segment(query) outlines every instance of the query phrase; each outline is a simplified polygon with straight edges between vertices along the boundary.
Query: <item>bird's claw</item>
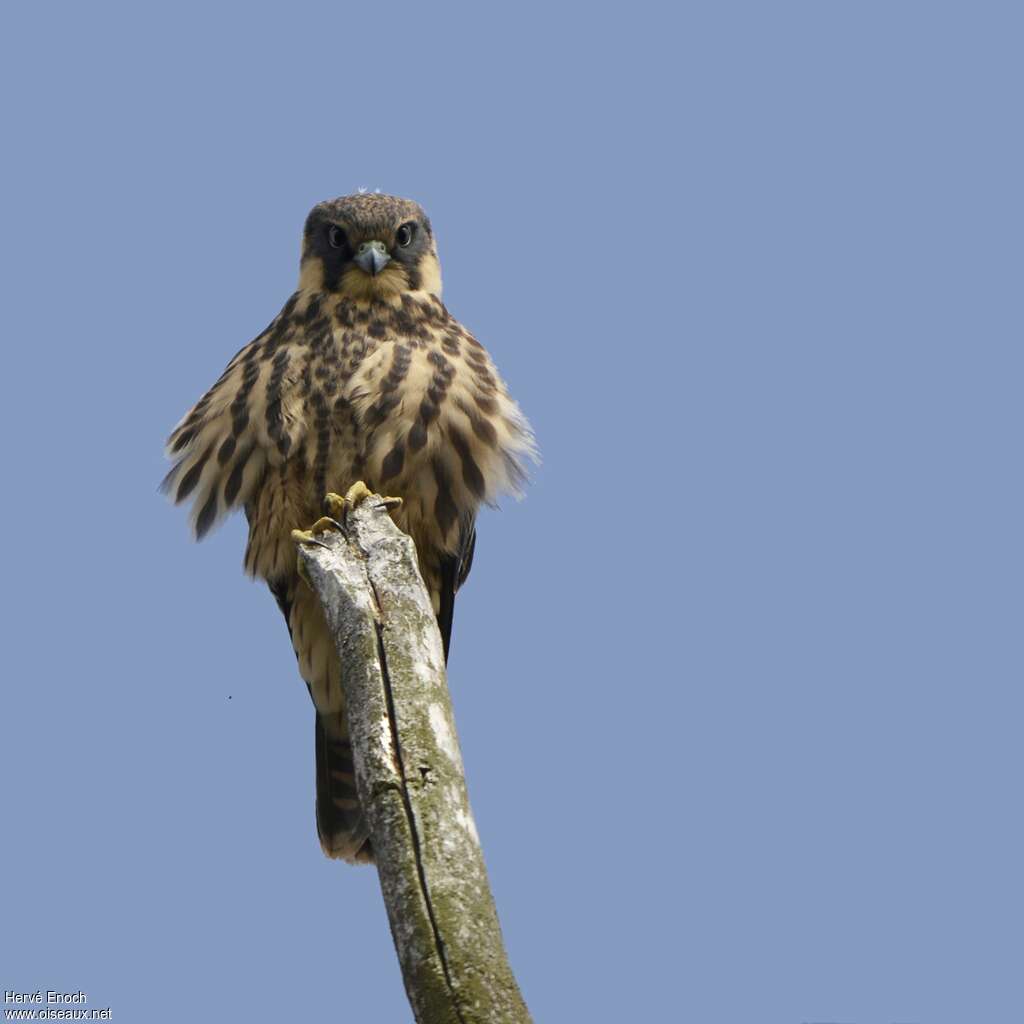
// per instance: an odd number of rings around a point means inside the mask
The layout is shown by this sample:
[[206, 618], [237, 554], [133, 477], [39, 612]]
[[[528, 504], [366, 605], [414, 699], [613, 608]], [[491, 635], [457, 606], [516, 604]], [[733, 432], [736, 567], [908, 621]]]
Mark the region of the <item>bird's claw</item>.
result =
[[[339, 522], [335, 523], [344, 533], [350, 511], [367, 499], [376, 496], [363, 481], [358, 481], [351, 485], [344, 496], [331, 492], [326, 495], [324, 501], [324, 506], [329, 515]], [[374, 507], [379, 510], [392, 510], [402, 505], [402, 498], [381, 496], [381, 502]]]
[[368, 487], [364, 481], [360, 480], [352, 484], [346, 493], [344, 499], [347, 506], [353, 508], [367, 499], [372, 496], [373, 492]]
[[[291, 539], [298, 544], [315, 545], [330, 550], [330, 546], [317, 538], [323, 533], [334, 530], [341, 532], [348, 539], [342, 524], [330, 516], [324, 516], [319, 519], [307, 530], [296, 529], [291, 531]], [[307, 584], [312, 585], [303, 559], [300, 555], [297, 560], [297, 573]]]
[[327, 544], [317, 539], [318, 535], [331, 530], [336, 530], [345, 533], [344, 526], [330, 516], [320, 517], [308, 530], [293, 530], [291, 534], [293, 541], [298, 543], [313, 544], [327, 548]]
[[[370, 497], [380, 498], [380, 503], [374, 506], [378, 510], [392, 510], [402, 505], [402, 499], [398, 497], [386, 497], [374, 495], [363, 481], [357, 481], [348, 490], [344, 496], [331, 492], [324, 497], [324, 508], [327, 514], [319, 519], [307, 530], [292, 530], [291, 535], [293, 541], [299, 544], [314, 545], [329, 549], [329, 545], [318, 539], [320, 535], [328, 531], [338, 531], [348, 540], [347, 524], [350, 511]], [[301, 557], [298, 561], [298, 570], [301, 577], [307, 579], [303, 562]]]

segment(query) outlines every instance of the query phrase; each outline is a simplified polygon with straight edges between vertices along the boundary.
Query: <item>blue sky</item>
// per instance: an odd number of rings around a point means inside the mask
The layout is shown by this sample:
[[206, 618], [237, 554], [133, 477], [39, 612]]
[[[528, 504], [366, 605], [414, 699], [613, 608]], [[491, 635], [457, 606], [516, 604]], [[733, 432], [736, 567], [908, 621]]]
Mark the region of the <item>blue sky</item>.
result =
[[1020, 13], [1009, 5], [902, 4], [383, 6], [294, 4], [274, 14], [246, 6], [24, 5], [7, 15], [0, 64], [4, 87], [5, 536], [2, 987], [78, 990], [122, 1021], [410, 1020], [374, 874], [323, 859], [313, 825], [312, 712], [273, 599], [241, 575], [244, 529], [236, 518], [200, 546], [189, 543], [184, 515], [158, 496], [164, 436], [235, 352], [273, 317], [296, 283], [301, 222], [315, 202], [366, 186], [418, 199], [438, 232], [448, 306], [488, 347], [536, 430], [544, 458], [525, 500], [482, 515], [474, 573], [458, 602], [450, 679], [474, 807], [513, 965], [537, 1021], [963, 1022], [1021, 1017], [1021, 827], [1021, 256]]

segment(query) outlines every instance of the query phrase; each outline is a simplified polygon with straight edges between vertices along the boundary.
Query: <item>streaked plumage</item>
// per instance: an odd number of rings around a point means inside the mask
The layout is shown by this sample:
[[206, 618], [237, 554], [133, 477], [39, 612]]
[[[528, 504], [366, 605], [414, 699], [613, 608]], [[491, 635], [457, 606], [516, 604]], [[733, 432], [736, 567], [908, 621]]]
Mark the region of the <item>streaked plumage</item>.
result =
[[413, 537], [448, 650], [454, 593], [468, 573], [475, 543], [475, 517], [479, 505], [520, 487], [524, 462], [534, 454], [532, 433], [483, 348], [448, 312], [441, 301], [441, 278], [433, 233], [424, 212], [412, 201], [376, 194], [357, 194], [317, 205], [306, 221], [299, 287], [269, 327], [231, 360], [221, 377], [180, 422], [168, 440], [168, 453], [175, 463], [163, 484], [177, 502], [192, 500], [194, 531], [200, 539], [232, 508], [243, 507], [250, 522], [245, 571], [266, 580], [286, 617], [299, 665], [316, 707], [317, 817], [322, 846], [327, 854], [354, 861], [370, 859], [366, 827], [356, 799], [337, 659], [317, 599], [297, 574], [292, 529], [305, 528], [322, 514], [323, 495], [364, 479], [372, 490], [403, 497], [395, 521]]

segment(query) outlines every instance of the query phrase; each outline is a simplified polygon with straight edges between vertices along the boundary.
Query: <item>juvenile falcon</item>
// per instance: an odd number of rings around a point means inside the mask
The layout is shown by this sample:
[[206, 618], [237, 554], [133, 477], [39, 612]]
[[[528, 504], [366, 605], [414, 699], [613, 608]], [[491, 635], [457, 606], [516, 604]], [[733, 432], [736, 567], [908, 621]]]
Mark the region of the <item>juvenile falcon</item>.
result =
[[244, 570], [268, 583], [286, 619], [300, 670], [315, 704], [316, 812], [320, 841], [326, 854], [353, 862], [372, 860], [367, 826], [357, 798], [336, 653], [317, 599], [299, 575], [292, 531], [318, 519], [327, 491], [345, 491], [361, 480], [373, 491], [403, 498], [394, 520], [414, 539], [448, 654], [454, 597], [469, 571], [475, 544], [475, 517], [480, 503], [520, 489], [524, 462], [534, 455], [532, 432], [480, 343], [448, 313], [441, 300], [441, 275], [432, 225], [418, 204], [398, 197], [361, 193], [318, 204], [306, 219], [298, 288], [266, 330], [234, 356], [219, 379], [178, 424], [167, 443], [174, 464], [163, 485], [177, 503], [192, 499], [195, 536], [200, 540], [231, 508], [243, 507], [250, 527]]

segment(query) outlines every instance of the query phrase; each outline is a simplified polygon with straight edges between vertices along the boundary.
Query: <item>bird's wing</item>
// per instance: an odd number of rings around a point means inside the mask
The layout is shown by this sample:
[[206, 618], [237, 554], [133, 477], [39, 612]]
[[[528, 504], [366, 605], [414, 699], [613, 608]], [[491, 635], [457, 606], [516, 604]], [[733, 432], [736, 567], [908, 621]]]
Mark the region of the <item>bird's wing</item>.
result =
[[442, 636], [446, 662], [448, 657], [452, 630], [455, 594], [468, 577], [472, 564], [476, 540], [475, 516], [462, 521], [458, 549], [455, 553], [443, 556], [440, 568], [439, 592], [440, 604], [437, 619]]
[[231, 509], [246, 503], [268, 466], [279, 466], [303, 444], [307, 420], [303, 412], [302, 378], [306, 365], [307, 339], [294, 314], [297, 298], [294, 294], [267, 329], [235, 355], [221, 376], [174, 429], [167, 443], [167, 453], [175, 462], [161, 486], [178, 503], [192, 499], [192, 522], [197, 539], [201, 538]]

